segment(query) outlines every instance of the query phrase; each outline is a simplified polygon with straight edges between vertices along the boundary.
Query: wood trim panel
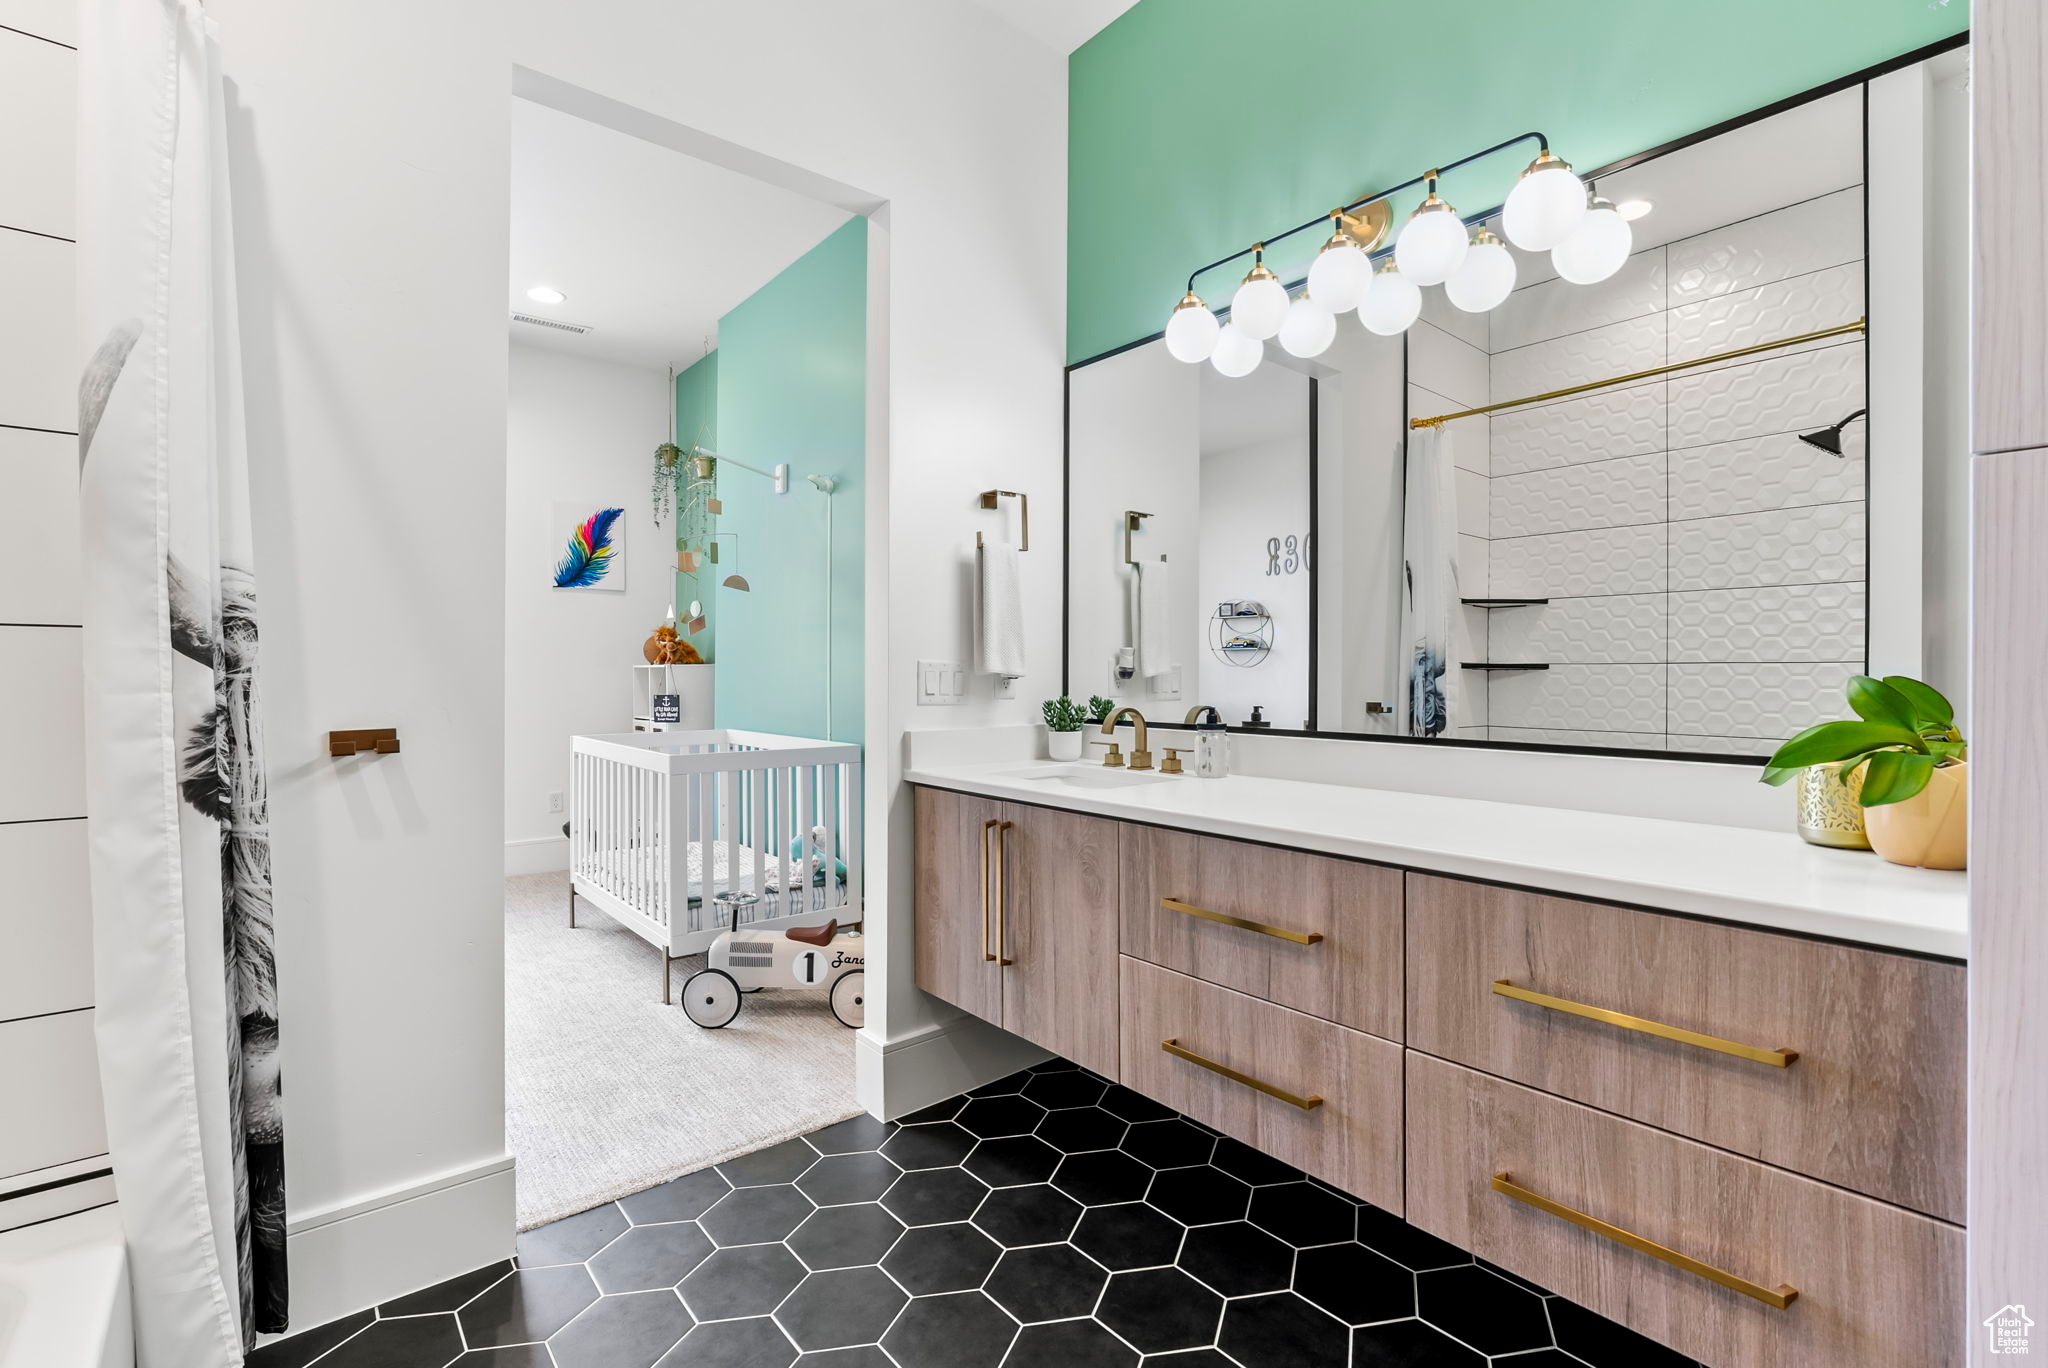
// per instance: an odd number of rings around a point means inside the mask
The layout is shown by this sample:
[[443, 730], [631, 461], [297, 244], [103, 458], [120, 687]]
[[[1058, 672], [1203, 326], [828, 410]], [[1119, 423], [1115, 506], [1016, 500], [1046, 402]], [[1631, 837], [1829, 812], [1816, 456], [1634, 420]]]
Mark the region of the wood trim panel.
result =
[[[1123, 953], [1394, 1041], [1402, 1039], [1402, 875], [1397, 869], [1155, 828], [1126, 828], [1122, 840], [1121, 915]], [[1165, 909], [1164, 897], [1321, 939], [1305, 944]]]
[[1117, 939], [1118, 823], [1107, 819], [1005, 804], [1002, 816], [1014, 825], [1001, 838], [1005, 852], [1003, 942], [998, 953], [1013, 962], [1003, 970], [1002, 1027], [1111, 1079], [1119, 1078]]
[[984, 960], [980, 855], [983, 823], [1002, 819], [1003, 803], [944, 791], [918, 787], [914, 789], [914, 968], [917, 987], [974, 1015], [1000, 1025], [1002, 1017], [1002, 978], [998, 964]]
[[2039, 226], [2048, 220], [2048, 28], [2048, 9], [2037, 0], [1977, 0], [1972, 11], [1972, 179], [1973, 451], [1981, 453], [2048, 447], [2048, 310], [2048, 262], [2039, 250]]
[[[1960, 1221], [1964, 1212], [1965, 972], [1961, 966], [1412, 873], [1408, 878], [1409, 1043], [1417, 1049], [1946, 1219]], [[1784, 1069], [1498, 995], [1493, 986], [1500, 979], [1540, 993], [1762, 1048], [1797, 1050], [1798, 1058]]]
[[[1962, 1231], [1954, 1226], [1411, 1051], [1407, 1071], [1410, 1142], [1406, 1216], [1415, 1225], [1716, 1368], [1948, 1368], [1961, 1363]], [[1782, 1311], [1493, 1191], [1490, 1179], [1501, 1172], [1546, 1197], [1756, 1283], [1796, 1288], [1796, 1299]]]
[[[1403, 1125], [1402, 1049], [1390, 1042], [1124, 956], [1122, 962], [1122, 1065], [1125, 1085], [1390, 1212], [1402, 1211]], [[1321, 1104], [1308, 1111], [1162, 1051], [1167, 1038], [1211, 1060], [1302, 1096], [1321, 1096]]]

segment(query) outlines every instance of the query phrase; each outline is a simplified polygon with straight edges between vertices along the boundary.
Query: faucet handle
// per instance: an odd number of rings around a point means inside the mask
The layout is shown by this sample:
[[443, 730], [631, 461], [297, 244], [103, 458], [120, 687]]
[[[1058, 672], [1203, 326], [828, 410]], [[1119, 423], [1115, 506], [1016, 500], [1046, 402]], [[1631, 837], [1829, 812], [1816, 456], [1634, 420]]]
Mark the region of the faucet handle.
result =
[[1159, 769], [1162, 774], [1181, 774], [1185, 772], [1179, 757], [1183, 754], [1187, 753], [1190, 748], [1165, 748], [1165, 758], [1161, 763]]
[[1090, 745], [1107, 747], [1107, 753], [1102, 762], [1105, 767], [1124, 767], [1125, 761], [1122, 751], [1118, 742], [1113, 740], [1105, 742], [1101, 741], [1091, 742]]

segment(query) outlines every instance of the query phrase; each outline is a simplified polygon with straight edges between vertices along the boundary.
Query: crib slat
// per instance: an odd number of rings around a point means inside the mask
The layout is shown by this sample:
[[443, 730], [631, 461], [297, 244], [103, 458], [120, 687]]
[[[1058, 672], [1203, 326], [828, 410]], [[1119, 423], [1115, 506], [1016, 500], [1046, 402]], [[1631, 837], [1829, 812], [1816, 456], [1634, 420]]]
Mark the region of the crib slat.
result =
[[764, 895], [763, 864], [763, 848], [770, 845], [770, 834], [766, 826], [766, 790], [767, 771], [748, 771], [748, 783], [750, 791], [749, 843], [751, 850], [751, 887], [754, 892]]
[[698, 788], [699, 816], [698, 828], [699, 876], [696, 882], [699, 913], [699, 926], [708, 930], [715, 929], [718, 909], [712, 898], [716, 891], [715, 795], [713, 791], [714, 772], [707, 771], [694, 776]]
[[821, 844], [823, 879], [818, 895], [824, 906], [833, 907], [839, 903], [836, 863], [840, 857], [839, 845], [840, 829], [840, 786], [843, 766], [834, 765], [818, 767], [825, 778], [822, 793], [825, 811], [821, 820], [825, 831], [825, 839]]
[[864, 920], [864, 905], [862, 875], [863, 858], [862, 819], [864, 796], [862, 789], [862, 767], [859, 761], [851, 761], [843, 767], [847, 775], [846, 809], [843, 821], [843, 858], [848, 868], [844, 896], [853, 920]]
[[814, 790], [819, 771], [817, 765], [805, 765], [798, 768], [799, 781], [797, 834], [799, 839], [798, 849], [805, 858], [798, 863], [798, 877], [786, 879], [784, 883], [793, 884], [791, 913], [808, 910], [811, 905], [809, 866], [808, 857], [812, 849], [811, 830], [815, 823]]

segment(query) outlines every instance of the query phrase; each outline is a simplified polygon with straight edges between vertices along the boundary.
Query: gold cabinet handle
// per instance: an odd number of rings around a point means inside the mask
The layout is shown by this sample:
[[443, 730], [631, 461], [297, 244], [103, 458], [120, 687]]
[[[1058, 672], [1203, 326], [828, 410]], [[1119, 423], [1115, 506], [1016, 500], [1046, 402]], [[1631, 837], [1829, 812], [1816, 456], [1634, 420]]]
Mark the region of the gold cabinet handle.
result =
[[1303, 1097], [1263, 1081], [1193, 1052], [1180, 1045], [1176, 1038], [1163, 1040], [1161, 1048], [1164, 1052], [1208, 1070], [1303, 1110], [1312, 1110], [1323, 1106], [1324, 1098], [1319, 1095]]
[[995, 939], [996, 961], [999, 966], [1009, 966], [1015, 963], [1007, 954], [1007, 832], [1015, 826], [1014, 822], [1002, 821], [996, 825], [996, 884], [995, 907], [996, 924]]
[[982, 933], [982, 955], [984, 962], [994, 962], [996, 957], [991, 948], [990, 918], [991, 914], [991, 861], [989, 839], [990, 832], [1000, 825], [1000, 819], [988, 819], [982, 824], [980, 858]]
[[1584, 1229], [1780, 1310], [1786, 1309], [1798, 1296], [1797, 1290], [1784, 1284], [1772, 1289], [1700, 1261], [1538, 1194], [1513, 1182], [1508, 1172], [1494, 1174], [1491, 1183], [1493, 1189], [1513, 1199]]
[[1800, 1056], [1795, 1049], [1768, 1049], [1705, 1034], [1541, 993], [1513, 985], [1507, 978], [1493, 982], [1493, 993], [1507, 998], [1709, 1050], [1781, 1068], [1787, 1067]]
[[1302, 945], [1314, 945], [1325, 939], [1321, 933], [1306, 933], [1246, 919], [1195, 905], [1177, 899], [1161, 897], [1160, 904], [1162, 908], [1198, 918]]

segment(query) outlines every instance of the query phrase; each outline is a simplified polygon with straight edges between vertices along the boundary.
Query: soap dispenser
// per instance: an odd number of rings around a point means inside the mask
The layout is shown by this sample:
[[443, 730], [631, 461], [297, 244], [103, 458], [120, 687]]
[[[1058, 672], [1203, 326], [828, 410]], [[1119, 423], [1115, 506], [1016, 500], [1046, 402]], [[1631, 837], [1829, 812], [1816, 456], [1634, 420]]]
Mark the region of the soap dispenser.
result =
[[1212, 706], [1198, 705], [1187, 712], [1185, 723], [1195, 729], [1195, 772], [1198, 777], [1213, 778], [1226, 776], [1228, 772], [1228, 732], [1218, 710]]

